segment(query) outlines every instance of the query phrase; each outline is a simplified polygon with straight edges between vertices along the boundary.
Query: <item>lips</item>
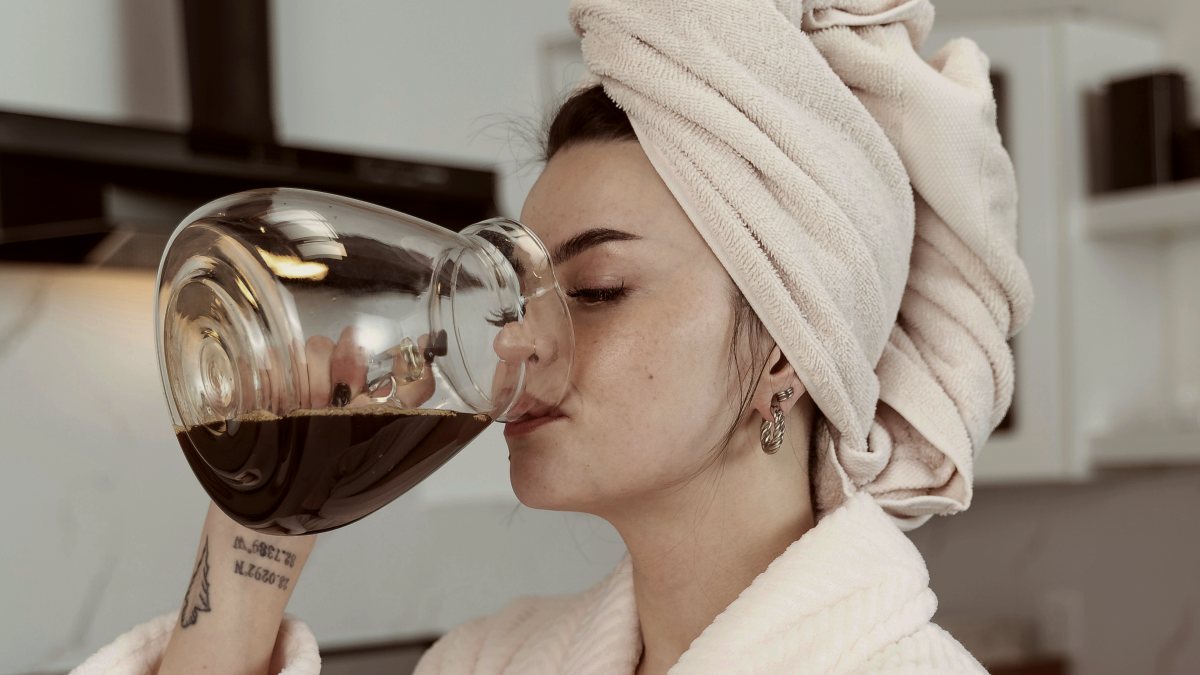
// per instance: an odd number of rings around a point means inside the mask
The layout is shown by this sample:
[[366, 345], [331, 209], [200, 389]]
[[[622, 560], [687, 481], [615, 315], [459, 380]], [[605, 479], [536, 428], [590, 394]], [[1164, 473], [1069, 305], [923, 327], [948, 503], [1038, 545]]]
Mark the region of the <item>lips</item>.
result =
[[525, 434], [544, 425], [566, 417], [559, 408], [535, 399], [525, 394], [513, 409], [516, 410], [524, 410], [521, 416], [504, 424], [504, 435], [510, 437]]
[[541, 427], [554, 425], [565, 419], [565, 416], [544, 415], [539, 417], [527, 417], [517, 421], [510, 422], [505, 425], [504, 432], [505, 438], [512, 439], [528, 434]]

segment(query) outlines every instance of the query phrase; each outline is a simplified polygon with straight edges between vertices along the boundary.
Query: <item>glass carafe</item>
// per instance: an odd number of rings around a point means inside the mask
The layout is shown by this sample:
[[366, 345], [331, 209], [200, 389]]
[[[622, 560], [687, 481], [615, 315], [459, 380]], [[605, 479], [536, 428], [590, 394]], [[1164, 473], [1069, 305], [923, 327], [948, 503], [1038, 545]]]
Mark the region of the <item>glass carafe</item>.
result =
[[352, 199], [306, 190], [279, 188], [238, 193], [211, 202], [189, 215], [171, 236], [157, 275], [156, 326], [161, 375], [178, 439], [189, 464], [210, 496], [229, 516], [248, 527], [273, 534], [310, 534], [346, 525], [384, 506], [434, 472], [493, 421], [508, 422], [557, 406], [566, 390], [574, 348], [570, 314], [543, 244], [522, 224], [502, 217], [480, 222], [457, 233], [408, 215]]

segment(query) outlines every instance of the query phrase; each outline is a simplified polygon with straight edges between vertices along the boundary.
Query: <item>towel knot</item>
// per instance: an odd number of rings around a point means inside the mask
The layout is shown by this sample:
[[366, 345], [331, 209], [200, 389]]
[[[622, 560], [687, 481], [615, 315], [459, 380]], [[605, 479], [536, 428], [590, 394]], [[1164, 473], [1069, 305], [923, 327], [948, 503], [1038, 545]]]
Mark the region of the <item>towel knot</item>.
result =
[[835, 27], [860, 27], [902, 24], [909, 33], [910, 39], [915, 48], [920, 49], [933, 24], [935, 9], [929, 0], [780, 0], [779, 8], [794, 24], [808, 33]]

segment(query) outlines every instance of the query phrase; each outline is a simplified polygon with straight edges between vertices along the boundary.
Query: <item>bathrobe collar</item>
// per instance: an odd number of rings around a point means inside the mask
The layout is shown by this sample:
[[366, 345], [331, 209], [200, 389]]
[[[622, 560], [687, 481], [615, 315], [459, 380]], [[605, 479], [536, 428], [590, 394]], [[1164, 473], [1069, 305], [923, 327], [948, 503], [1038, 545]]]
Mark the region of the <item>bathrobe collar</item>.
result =
[[[936, 598], [928, 586], [928, 573], [920, 553], [869, 494], [859, 493], [823, 518], [767, 567], [695, 640], [668, 673], [684, 675], [719, 672], [768, 672], [823, 673], [856, 670], [873, 654], [926, 625], [936, 610]], [[600, 663], [615, 669], [606, 672], [634, 672], [641, 655], [642, 645], [633, 588], [632, 563], [627, 553], [611, 574], [587, 592], [587, 609], [568, 646], [562, 672], [571, 675], [591, 674]]]

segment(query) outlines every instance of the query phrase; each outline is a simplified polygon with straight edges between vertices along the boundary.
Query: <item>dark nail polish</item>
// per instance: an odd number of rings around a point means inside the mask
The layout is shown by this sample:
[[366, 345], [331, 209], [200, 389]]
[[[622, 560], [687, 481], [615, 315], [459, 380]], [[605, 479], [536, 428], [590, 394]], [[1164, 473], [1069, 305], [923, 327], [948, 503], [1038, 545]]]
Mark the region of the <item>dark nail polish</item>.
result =
[[433, 337], [429, 344], [426, 348], [424, 354], [426, 361], [431, 361], [436, 356], [443, 356], [447, 354], [448, 350], [448, 340], [446, 330], [439, 330]]
[[351, 400], [351, 390], [348, 384], [343, 382], [338, 382], [334, 388], [330, 404], [333, 407], [344, 407]]

